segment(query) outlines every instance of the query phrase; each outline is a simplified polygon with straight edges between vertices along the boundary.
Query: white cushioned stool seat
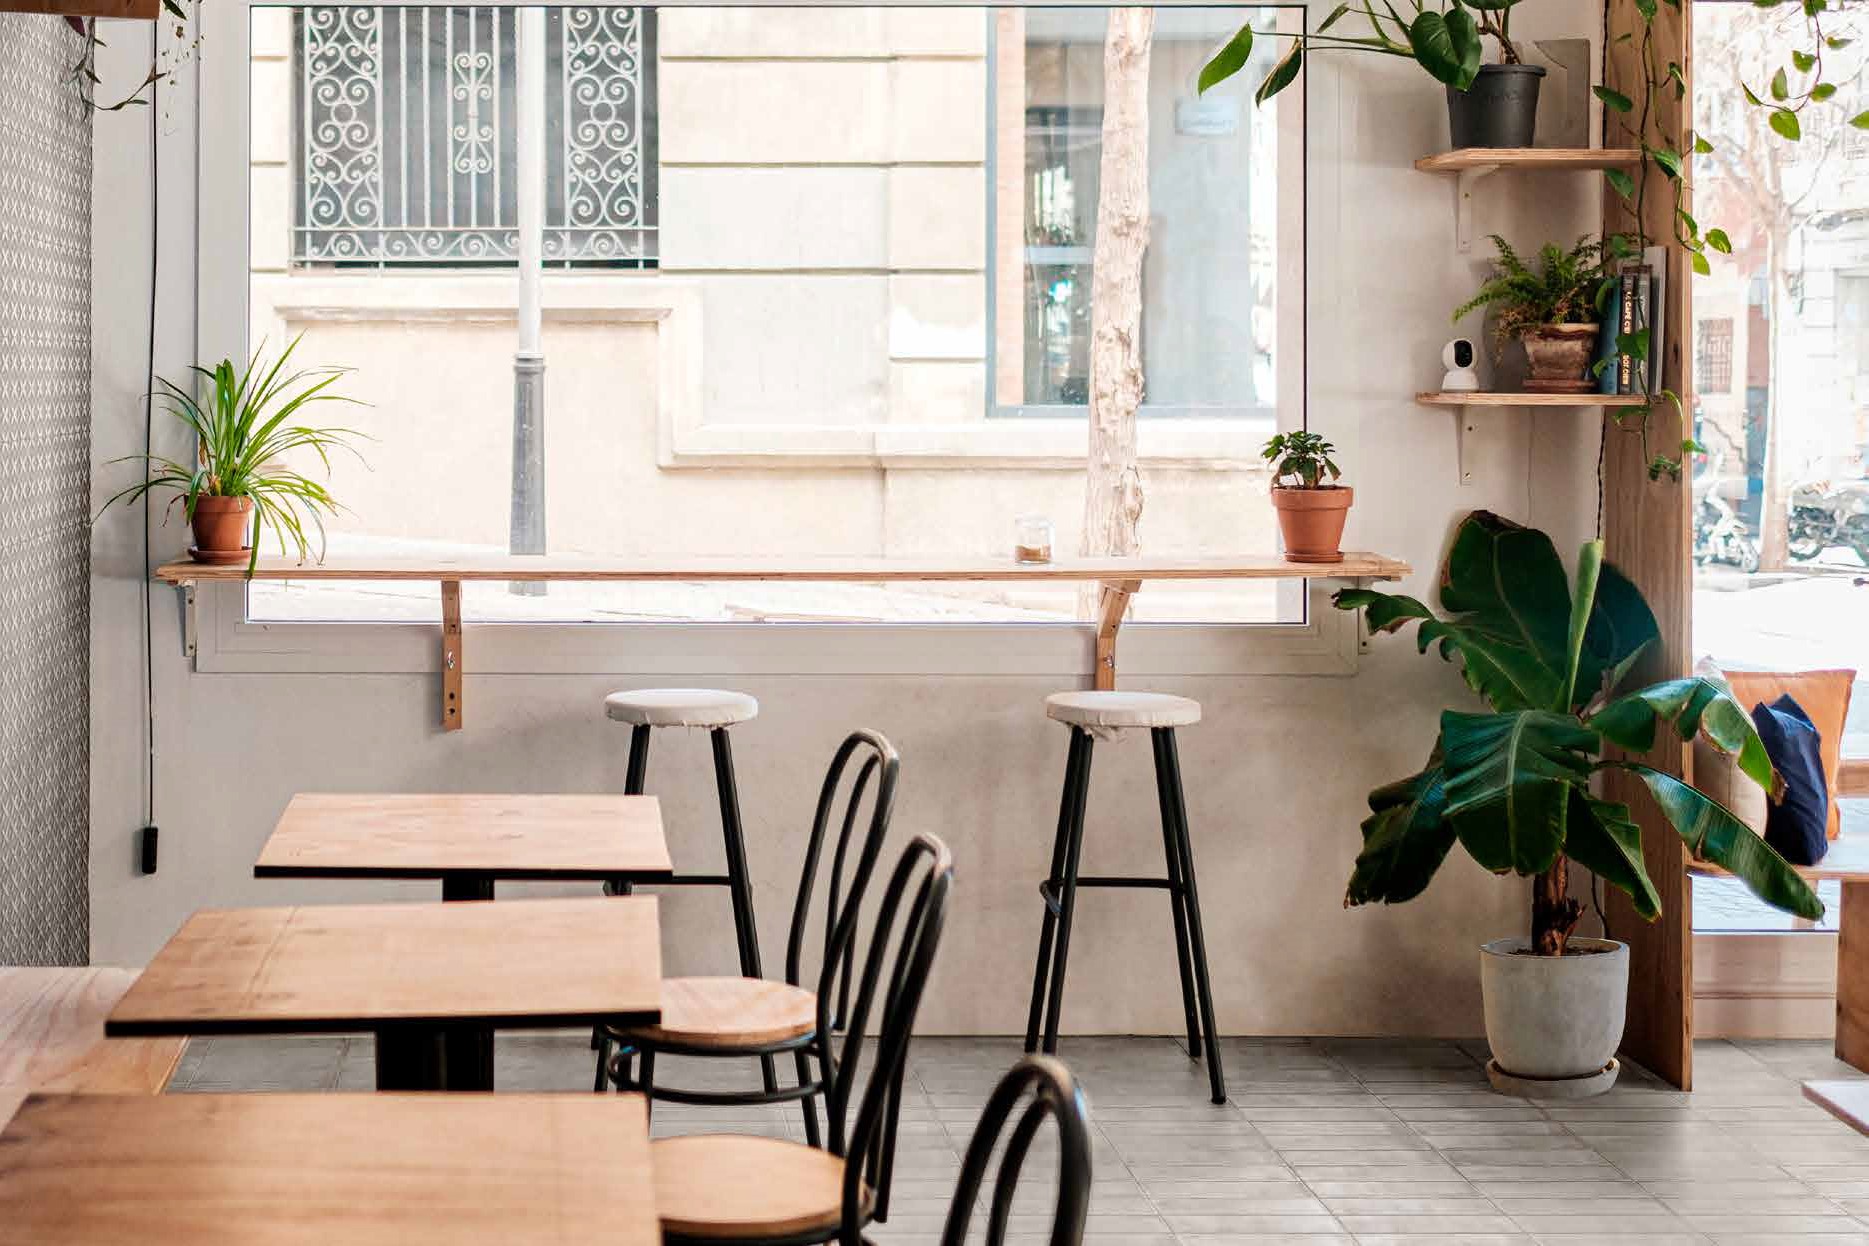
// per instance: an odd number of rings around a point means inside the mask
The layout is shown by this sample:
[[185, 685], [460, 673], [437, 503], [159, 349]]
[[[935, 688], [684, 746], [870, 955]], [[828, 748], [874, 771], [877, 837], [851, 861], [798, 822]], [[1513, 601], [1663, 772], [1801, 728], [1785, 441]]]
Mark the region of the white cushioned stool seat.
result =
[[661, 727], [725, 727], [753, 719], [758, 711], [758, 702], [748, 694], [722, 690], [677, 688], [625, 690], [606, 696], [605, 707], [608, 718], [638, 726]]
[[1046, 713], [1049, 718], [1071, 725], [1088, 729], [1165, 728], [1193, 725], [1201, 720], [1201, 705], [1195, 700], [1169, 694], [1117, 691], [1079, 691], [1053, 694], [1046, 698]]

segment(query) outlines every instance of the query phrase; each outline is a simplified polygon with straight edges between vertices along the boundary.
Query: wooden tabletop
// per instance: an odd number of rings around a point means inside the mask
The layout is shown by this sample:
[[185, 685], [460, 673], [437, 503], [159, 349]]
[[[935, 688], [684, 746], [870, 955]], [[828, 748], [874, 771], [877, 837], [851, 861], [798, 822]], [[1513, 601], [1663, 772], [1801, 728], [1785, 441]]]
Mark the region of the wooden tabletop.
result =
[[454, 1246], [659, 1246], [644, 1104], [638, 1095], [529, 1095], [268, 1094], [264, 1095], [30, 1096], [0, 1137], [0, 1231], [9, 1246], [400, 1246], [444, 1242]]
[[655, 898], [639, 896], [444, 904], [428, 903], [198, 911], [165, 945], [109, 1015], [105, 1033], [116, 1036], [345, 1032], [477, 1022], [499, 1027], [572, 1027], [613, 1020], [632, 1025], [660, 1018], [661, 961]]
[[658, 802], [654, 796], [440, 794], [299, 794], [292, 799], [254, 865], [257, 877], [422, 878], [453, 876], [525, 880], [623, 879], [646, 882], [670, 876], [672, 869]]
[[30, 1090], [151, 1095], [163, 1089], [180, 1059], [184, 1043], [182, 1039], [104, 1039], [104, 1019], [139, 975], [134, 970], [103, 968], [0, 968], [0, 1121], [4, 1121]]
[[[260, 556], [252, 578], [264, 580], [351, 580], [458, 581], [482, 580], [879, 582], [922, 581], [1045, 581], [1090, 582], [1110, 580], [1335, 578], [1398, 579], [1411, 570], [1404, 561], [1366, 552], [1345, 552], [1343, 562], [1331, 564], [1294, 563], [1276, 554], [1245, 554], [1227, 557], [1060, 558], [1046, 563], [1019, 563], [1010, 558], [850, 558], [626, 560], [565, 556], [489, 556], [455, 559], [374, 557], [332, 557], [321, 563], [302, 563], [279, 557]], [[170, 583], [248, 579], [246, 565], [212, 565], [183, 561], [158, 567], [155, 578]]]

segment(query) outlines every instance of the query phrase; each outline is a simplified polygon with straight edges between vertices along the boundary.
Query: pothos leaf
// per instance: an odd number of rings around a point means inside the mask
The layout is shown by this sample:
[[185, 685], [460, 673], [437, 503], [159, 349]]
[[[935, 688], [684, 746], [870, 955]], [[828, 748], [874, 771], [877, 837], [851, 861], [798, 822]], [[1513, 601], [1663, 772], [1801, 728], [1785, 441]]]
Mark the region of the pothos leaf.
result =
[[1670, 178], [1680, 178], [1682, 171], [1682, 161], [1679, 154], [1669, 149], [1652, 149], [1649, 154], [1656, 164], [1664, 170]]
[[1837, 87], [1834, 83], [1822, 82], [1811, 87], [1810, 97], [1813, 101], [1822, 102], [1832, 98], [1837, 92]]
[[1800, 73], [1809, 73], [1816, 63], [1817, 58], [1814, 54], [1795, 50], [1791, 54], [1792, 63]]
[[1697, 134], [1695, 134], [1692, 150], [1696, 154], [1710, 154], [1714, 149], [1713, 145], [1703, 137]]
[[1869, 129], [1869, 111], [1864, 111], [1850, 118], [1848, 124], [1854, 128], [1863, 129]]
[[1593, 93], [1609, 107], [1620, 113], [1629, 113], [1634, 109], [1633, 101], [1627, 96], [1607, 86], [1598, 85], [1592, 87]]
[[1781, 102], [1787, 99], [1789, 94], [1788, 79], [1785, 69], [1781, 66], [1775, 72], [1770, 81], [1769, 90], [1772, 99]]
[[[1631, 198], [1635, 192], [1635, 185], [1633, 179], [1626, 171], [1618, 169], [1606, 169], [1604, 173], [1606, 178], [1619, 195], [1626, 199]], [[1869, 118], [1869, 113], [1864, 115]]]
[[1779, 108], [1770, 113], [1769, 122], [1771, 129], [1789, 141], [1798, 141], [1801, 137], [1801, 129], [1797, 114], [1789, 109]]
[[1728, 236], [1724, 230], [1716, 227], [1708, 230], [1705, 236], [1708, 245], [1721, 254], [1732, 254], [1732, 245]]
[[1706, 276], [1711, 276], [1711, 266], [1705, 255], [1700, 252], [1696, 251], [1689, 254], [1690, 266], [1697, 275]]

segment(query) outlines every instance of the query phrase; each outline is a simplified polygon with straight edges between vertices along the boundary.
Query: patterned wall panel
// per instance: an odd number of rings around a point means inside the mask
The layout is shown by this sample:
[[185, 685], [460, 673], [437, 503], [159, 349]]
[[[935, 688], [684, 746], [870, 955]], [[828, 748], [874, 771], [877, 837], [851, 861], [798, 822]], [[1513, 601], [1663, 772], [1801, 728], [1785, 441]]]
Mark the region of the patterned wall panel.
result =
[[0, 964], [84, 964], [88, 954], [88, 757], [91, 125], [89, 111], [68, 78], [79, 43], [60, 18], [0, 13]]

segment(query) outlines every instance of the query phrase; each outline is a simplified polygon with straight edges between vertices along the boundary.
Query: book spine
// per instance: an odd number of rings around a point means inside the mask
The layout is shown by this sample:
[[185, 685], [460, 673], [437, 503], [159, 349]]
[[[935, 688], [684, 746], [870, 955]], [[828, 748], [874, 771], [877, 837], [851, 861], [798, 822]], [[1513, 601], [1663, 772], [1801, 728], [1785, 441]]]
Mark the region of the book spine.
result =
[[1612, 292], [1602, 315], [1596, 355], [1596, 360], [1601, 366], [1594, 373], [1598, 394], [1614, 396], [1618, 391], [1618, 377], [1617, 326], [1620, 314], [1622, 278], [1611, 278]]
[[[1637, 282], [1633, 273], [1625, 273], [1620, 279], [1617, 322], [1619, 335], [1633, 332], [1635, 325], [1636, 291]], [[1619, 352], [1616, 363], [1617, 381], [1615, 392], [1620, 395], [1633, 392], [1632, 357]]]

